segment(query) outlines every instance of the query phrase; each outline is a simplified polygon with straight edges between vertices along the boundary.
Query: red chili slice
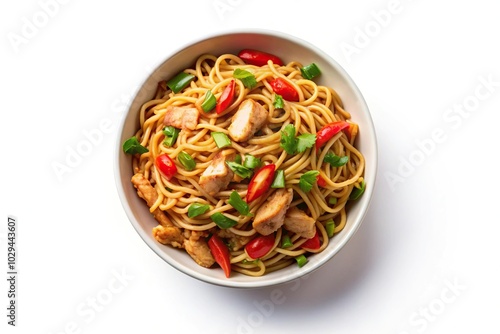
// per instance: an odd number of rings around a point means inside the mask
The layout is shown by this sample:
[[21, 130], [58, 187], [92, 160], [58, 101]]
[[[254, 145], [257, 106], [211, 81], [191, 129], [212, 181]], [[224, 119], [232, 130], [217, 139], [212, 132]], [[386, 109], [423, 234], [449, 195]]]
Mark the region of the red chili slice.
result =
[[299, 95], [298, 93], [292, 85], [286, 80], [280, 77], [271, 81], [270, 84], [274, 92], [282, 96], [282, 98], [288, 101], [296, 102], [299, 101]]
[[214, 234], [210, 238], [208, 241], [208, 245], [213, 256], [215, 260], [220, 266], [223, 270], [227, 279], [231, 273], [230, 253], [228, 248], [221, 238]]
[[324, 126], [317, 132], [315, 145], [317, 150], [321, 147], [339, 132], [349, 127], [350, 126], [348, 122], [342, 121], [337, 121], [328, 124]]
[[177, 168], [174, 162], [169, 156], [168, 154], [163, 154], [156, 157], [155, 163], [157, 167], [163, 176], [168, 180], [170, 180], [177, 172]]
[[257, 66], [262, 66], [267, 65], [269, 59], [275, 64], [280, 66], [284, 65], [283, 64], [282, 60], [278, 57], [274, 55], [264, 52], [256, 50], [250, 49], [244, 49], [239, 52], [238, 56], [246, 63]]
[[259, 169], [254, 175], [250, 181], [248, 187], [246, 198], [246, 202], [249, 203], [259, 197], [267, 191], [270, 187], [273, 180], [276, 166], [273, 164], [269, 164]]
[[321, 243], [319, 235], [317, 228], [314, 237], [305, 241], [301, 246], [303, 248], [311, 249], [312, 250], [316, 250], [320, 248], [321, 244]]
[[261, 235], [251, 240], [245, 247], [247, 254], [253, 259], [258, 259], [264, 256], [269, 253], [273, 247], [275, 242], [275, 238], [274, 233], [266, 236]]
[[221, 95], [218, 100], [216, 106], [216, 113], [219, 114], [226, 110], [232, 102], [234, 97], [235, 89], [235, 80], [233, 79], [226, 87]]

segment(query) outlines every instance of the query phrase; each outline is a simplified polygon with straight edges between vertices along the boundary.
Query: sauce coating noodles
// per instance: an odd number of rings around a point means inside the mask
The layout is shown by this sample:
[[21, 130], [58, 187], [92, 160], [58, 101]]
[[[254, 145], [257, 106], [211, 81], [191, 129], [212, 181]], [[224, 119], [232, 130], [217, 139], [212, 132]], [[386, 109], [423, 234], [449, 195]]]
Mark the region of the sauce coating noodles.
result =
[[[343, 229], [346, 222], [348, 201], [354, 188], [361, 188], [364, 183], [363, 176], [365, 160], [355, 146], [358, 125], [350, 121], [351, 115], [343, 107], [342, 100], [333, 88], [321, 86], [303, 77], [301, 71], [303, 64], [293, 61], [281, 66], [272, 63], [262, 66], [247, 64], [236, 55], [224, 54], [219, 56], [204, 54], [197, 59], [194, 67], [182, 71], [194, 76], [187, 86], [175, 94], [164, 82], [160, 82], [155, 97], [141, 107], [139, 119], [140, 127], [135, 136], [148, 152], [133, 155], [134, 185], [159, 223], [153, 230], [154, 237], [161, 243], [186, 250], [201, 266], [209, 267], [219, 259], [207, 245], [207, 240], [215, 234], [228, 245], [232, 270], [246, 275], [259, 276], [285, 267], [295, 262], [297, 257], [323, 251], [331, 240], [331, 236]], [[242, 214], [228, 201], [234, 190], [245, 203], [251, 177], [241, 177], [237, 171], [231, 170], [232, 176], [228, 184], [211, 193], [200, 179], [205, 172], [210, 183], [212, 175], [206, 170], [221, 158], [221, 168], [228, 168], [227, 162], [233, 161], [242, 166], [249, 155], [260, 160], [260, 167], [272, 164], [284, 173], [284, 188], [266, 188], [264, 193], [248, 203], [249, 215]], [[348, 127], [336, 133], [319, 148], [310, 145], [301, 152], [287, 153], [283, 146], [282, 133], [289, 124], [294, 125], [295, 139], [305, 134], [319, 135], [319, 130], [332, 123], [348, 121]], [[242, 122], [235, 116], [243, 102], [249, 99], [253, 100], [266, 111], [265, 122], [251, 133], [249, 140], [235, 141], [228, 128]], [[258, 259], [252, 258], [244, 246], [261, 235], [254, 225], [260, 210], [282, 210], [270, 213], [273, 218], [263, 222], [275, 238], [266, 255]], [[209, 90], [218, 101], [231, 80], [235, 80], [234, 97], [228, 107], [220, 113], [202, 111], [202, 105]], [[298, 94], [298, 102], [285, 101], [282, 107], [276, 108], [277, 96], [271, 84], [277, 78], [283, 78]], [[158, 156], [167, 154], [175, 164], [176, 170], [174, 177], [165, 177], [155, 162]], [[189, 129], [187, 113], [167, 117], [180, 118], [168, 123], [165, 116], [175, 108], [180, 111], [198, 109], [193, 129]], [[274, 208], [274, 204], [264, 208], [279, 191], [291, 193], [290, 201], [282, 207]], [[242, 80], [233, 78], [236, 69], [248, 71], [255, 77], [256, 85], [249, 89]], [[177, 138], [171, 146], [164, 143], [166, 122], [179, 129]], [[213, 132], [227, 134], [231, 144], [220, 149], [214, 139]], [[213, 218], [214, 213], [220, 213], [235, 224], [223, 229]], [[302, 244], [310, 239], [312, 227], [319, 245], [305, 249]], [[304, 174], [312, 171], [313, 180], [310, 189], [303, 187]], [[188, 168], [180, 160], [180, 154], [188, 154], [195, 164]], [[348, 160], [337, 167], [330, 161], [332, 156]], [[204, 210], [190, 216], [190, 207], [194, 204]], [[248, 168], [254, 176], [259, 171], [259, 167]], [[285, 238], [292, 245], [283, 246]], [[293, 220], [292, 212], [299, 216]]]

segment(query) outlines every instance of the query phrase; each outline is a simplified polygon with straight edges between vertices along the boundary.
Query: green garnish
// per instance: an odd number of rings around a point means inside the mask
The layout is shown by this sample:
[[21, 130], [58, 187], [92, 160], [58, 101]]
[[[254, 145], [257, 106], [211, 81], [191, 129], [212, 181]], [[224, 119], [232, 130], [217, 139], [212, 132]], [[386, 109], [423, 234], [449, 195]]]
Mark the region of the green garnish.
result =
[[271, 185], [271, 188], [285, 188], [285, 179], [284, 170], [276, 170], [275, 173], [274, 179]]
[[290, 238], [288, 234], [285, 234], [282, 238], [281, 248], [288, 248], [293, 246], [293, 243], [292, 243]]
[[309, 192], [317, 181], [317, 176], [319, 175], [319, 171], [315, 170], [311, 170], [307, 172], [303, 174], [302, 174], [299, 180], [299, 186], [301, 190], [305, 192]]
[[304, 266], [308, 261], [304, 254], [300, 255], [296, 257], [295, 258], [296, 261], [299, 268]]
[[188, 207], [188, 216], [189, 218], [193, 218], [197, 216], [201, 215], [208, 211], [210, 208], [209, 204], [193, 203]]
[[356, 200], [361, 197], [365, 190], [366, 186], [365, 182], [363, 179], [360, 186], [360, 188], [355, 187], [353, 188], [349, 197], [349, 200]]
[[205, 98], [202, 104], [201, 105], [202, 110], [205, 112], [209, 112], [215, 108], [216, 104], [216, 98], [211, 91], [212, 90], [208, 90], [205, 96]]
[[237, 225], [237, 221], [231, 219], [227, 217], [223, 214], [219, 212], [212, 214], [210, 217], [215, 224], [220, 228], [222, 229], [226, 229], [234, 226]]
[[333, 237], [335, 228], [335, 222], [331, 219], [325, 223], [325, 227], [328, 237]]
[[280, 109], [284, 108], [284, 101], [281, 95], [277, 94], [275, 94], [274, 99], [273, 106], [278, 109]]
[[240, 80], [246, 88], [250, 89], [254, 88], [257, 84], [257, 82], [255, 76], [250, 72], [246, 70], [237, 68], [238, 69], [235, 69], [233, 73], [233, 77]]
[[250, 212], [250, 208], [248, 204], [241, 198], [237, 191], [234, 190], [231, 194], [228, 203], [236, 209], [241, 215], [248, 216], [253, 216], [252, 212], [251, 214]]
[[253, 175], [253, 171], [250, 169], [242, 165], [235, 162], [227, 161], [226, 162], [226, 163], [233, 172], [239, 176], [243, 178], [249, 178]]
[[225, 133], [221, 132], [211, 132], [211, 135], [215, 142], [218, 148], [222, 148], [231, 145], [231, 141], [227, 135]]
[[179, 161], [187, 171], [191, 171], [195, 169], [196, 165], [196, 163], [192, 157], [192, 156], [187, 153], [183, 151], [180, 151], [177, 157]]
[[167, 86], [175, 93], [177, 93], [189, 85], [189, 84], [195, 77], [195, 75], [190, 74], [183, 72], [181, 72], [167, 82]]
[[324, 161], [328, 163], [333, 167], [339, 167], [343, 166], [348, 162], [349, 158], [348, 156], [343, 156], [341, 157], [334, 154], [334, 153], [329, 152], [325, 155], [324, 160]]
[[336, 199], [338, 198], [333, 196], [329, 198], [328, 203], [331, 205], [333, 205], [337, 204], [338, 199]]
[[178, 129], [172, 126], [167, 126], [162, 131], [165, 136], [165, 138], [163, 142], [164, 145], [168, 147], [172, 147], [175, 143], [177, 139], [180, 129]]
[[321, 72], [319, 68], [315, 63], [311, 63], [311, 64], [305, 66], [300, 69], [301, 71], [302, 76], [306, 79], [311, 80], [321, 74]]
[[301, 153], [310, 148], [315, 144], [316, 140], [316, 135], [307, 133], [302, 134], [296, 137], [295, 135], [296, 129], [293, 124], [287, 124], [281, 132], [281, 137], [280, 146], [289, 154]]
[[255, 169], [255, 168], [260, 166], [261, 164], [261, 160], [252, 155], [248, 154], [246, 154], [243, 162], [243, 166], [248, 168], [251, 169]]
[[123, 144], [123, 151], [127, 154], [142, 154], [150, 151], [145, 147], [141, 145], [135, 136], [133, 136], [125, 141]]

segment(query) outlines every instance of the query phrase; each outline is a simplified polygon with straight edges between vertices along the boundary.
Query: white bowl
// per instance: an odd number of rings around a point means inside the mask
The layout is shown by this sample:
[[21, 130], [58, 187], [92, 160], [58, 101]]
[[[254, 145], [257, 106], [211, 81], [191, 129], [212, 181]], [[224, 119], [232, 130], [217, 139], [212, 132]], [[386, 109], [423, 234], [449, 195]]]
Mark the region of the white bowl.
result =
[[[303, 40], [280, 32], [259, 30], [232, 32], [208, 36], [181, 48], [172, 54], [147, 77], [137, 93], [120, 125], [115, 149], [115, 176], [119, 195], [124, 209], [132, 224], [147, 245], [171, 266], [190, 276], [206, 282], [222, 286], [246, 288], [269, 286], [290, 281], [312, 272], [327, 262], [345, 245], [358, 229], [368, 208], [372, 195], [376, 177], [377, 163], [377, 150], [375, 130], [368, 108], [360, 92], [348, 74], [331, 58], [316, 47]], [[205, 53], [217, 55], [225, 53], [235, 53], [244, 48], [258, 49], [280, 56], [285, 62], [295, 60], [305, 64], [316, 62], [323, 74], [315, 81], [319, 84], [332, 87], [338, 92], [343, 101], [346, 110], [351, 113], [353, 122], [358, 123], [360, 130], [357, 146], [366, 159], [366, 164], [364, 176], [367, 184], [365, 194], [351, 206], [347, 214], [347, 222], [345, 228], [333, 237], [327, 248], [323, 252], [309, 256], [309, 262], [301, 268], [295, 265], [258, 277], [249, 277], [234, 272], [228, 280], [222, 270], [204, 268], [195, 263], [186, 252], [158, 243], [152, 235], [152, 228], [158, 224], [150, 213], [146, 204], [137, 194], [130, 180], [132, 176], [131, 157], [122, 152], [122, 142], [135, 134], [139, 126], [138, 113], [141, 105], [152, 97], [159, 81], [170, 78], [180, 71], [193, 65], [197, 57]]]

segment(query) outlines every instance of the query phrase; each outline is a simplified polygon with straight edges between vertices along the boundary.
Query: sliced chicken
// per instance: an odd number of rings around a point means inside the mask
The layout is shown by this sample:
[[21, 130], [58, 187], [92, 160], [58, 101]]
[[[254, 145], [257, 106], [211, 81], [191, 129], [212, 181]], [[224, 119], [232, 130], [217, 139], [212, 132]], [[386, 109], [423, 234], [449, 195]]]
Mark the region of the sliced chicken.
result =
[[172, 126], [176, 128], [183, 129], [195, 130], [198, 123], [200, 112], [195, 107], [181, 106], [168, 106], [165, 115], [163, 123], [167, 126]]
[[247, 141], [266, 123], [268, 116], [268, 111], [263, 106], [251, 99], [245, 99], [240, 105], [236, 113], [233, 115], [231, 124], [228, 129], [230, 138], [237, 142], [243, 142]]
[[290, 187], [289, 189], [279, 189], [273, 193], [261, 207], [257, 211], [253, 223], [253, 228], [259, 233], [263, 235], [268, 235], [276, 231], [283, 225], [286, 212], [293, 198], [293, 191]]
[[184, 247], [188, 253], [199, 265], [207, 268], [212, 266], [215, 262], [207, 242], [205, 238], [206, 238], [207, 234], [206, 232], [192, 231], [189, 237], [184, 240]]
[[303, 211], [295, 207], [291, 207], [286, 213], [284, 221], [284, 227], [289, 231], [297, 234], [304, 238], [309, 239], [314, 237], [316, 231], [315, 222], [313, 218], [309, 216]]
[[226, 158], [222, 152], [218, 152], [211, 163], [203, 173], [200, 177], [199, 182], [200, 185], [208, 194], [213, 195], [226, 188], [232, 179], [234, 174], [225, 162]]
[[[193, 259], [200, 265], [208, 268], [214, 264], [214, 260], [207, 243], [204, 238], [207, 233], [199, 232], [190, 232], [184, 230], [184, 235], [182, 229], [174, 225], [171, 220], [167, 217], [165, 213], [158, 208], [153, 213], [154, 217], [161, 224], [153, 228], [152, 232], [155, 239], [159, 242], [166, 245], [170, 245], [177, 248], [184, 248]], [[139, 197], [143, 198], [150, 208], [156, 202], [158, 195], [155, 189], [145, 177], [141, 173], [137, 173], [132, 178], [132, 182], [138, 193]]]
[[232, 232], [228, 229], [220, 229], [216, 232], [219, 237], [220, 237], [227, 240], [227, 242], [229, 245], [230, 250], [235, 251], [237, 251], [243, 248], [253, 237], [254, 236], [241, 236], [236, 234]]
[[[144, 176], [142, 173], [137, 173], [132, 177], [131, 181], [134, 186], [137, 190], [138, 196], [146, 201], [148, 207], [152, 207], [158, 198], [158, 194], [155, 188], [151, 184]], [[173, 224], [163, 211], [158, 208], [152, 212], [155, 219], [163, 226], [174, 226]]]

